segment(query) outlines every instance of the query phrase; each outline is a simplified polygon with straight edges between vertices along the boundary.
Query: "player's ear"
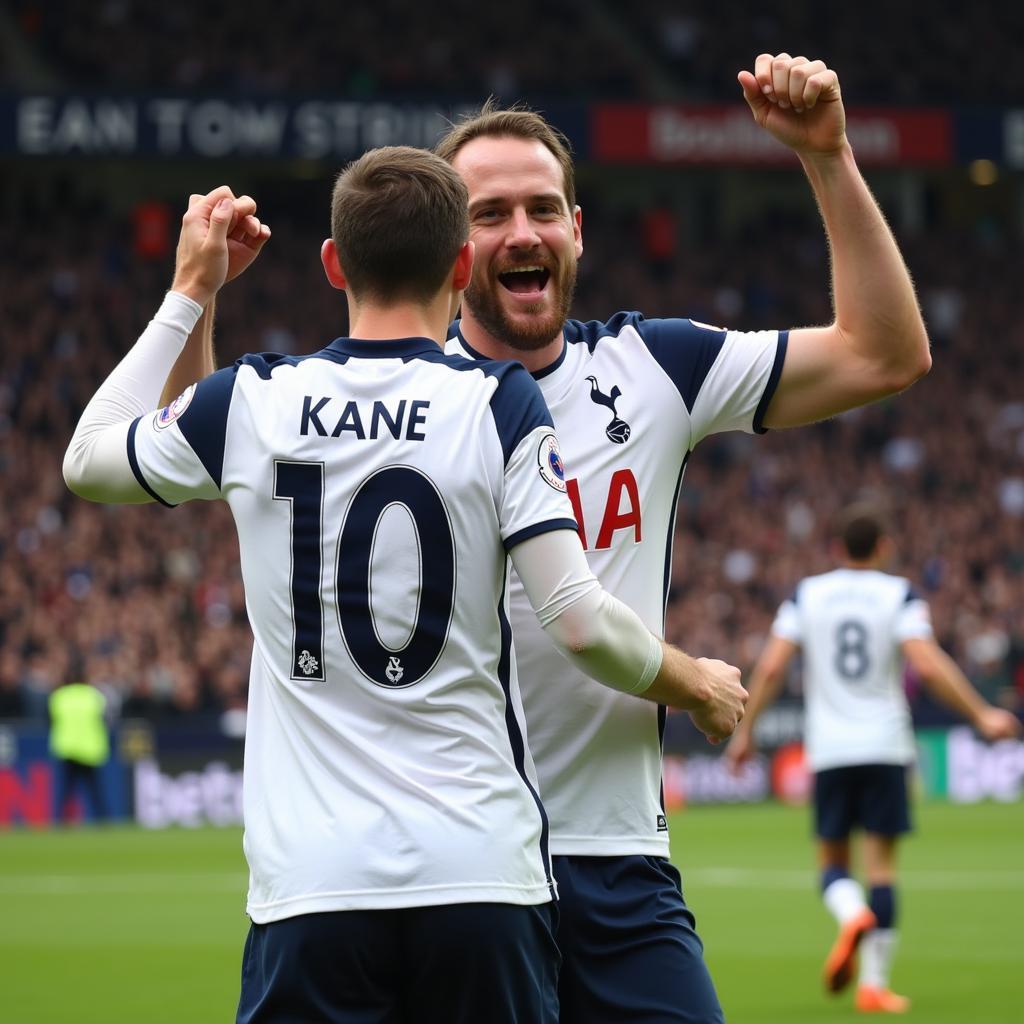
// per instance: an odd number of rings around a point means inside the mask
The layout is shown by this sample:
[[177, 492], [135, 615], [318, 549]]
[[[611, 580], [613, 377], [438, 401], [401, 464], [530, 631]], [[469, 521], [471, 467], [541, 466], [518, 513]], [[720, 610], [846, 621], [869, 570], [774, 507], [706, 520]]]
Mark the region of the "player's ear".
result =
[[582, 211], [580, 205], [575, 205], [573, 212], [573, 228], [575, 247], [575, 253], [577, 260], [581, 257], [583, 252], [582, 231]]
[[475, 244], [471, 241], [466, 241], [459, 251], [454, 264], [453, 287], [460, 292], [467, 287], [471, 279], [475, 250]]
[[336, 289], [343, 290], [347, 289], [347, 281], [339, 259], [336, 247], [333, 239], [329, 238], [323, 242], [321, 249], [321, 260], [328, 282]]

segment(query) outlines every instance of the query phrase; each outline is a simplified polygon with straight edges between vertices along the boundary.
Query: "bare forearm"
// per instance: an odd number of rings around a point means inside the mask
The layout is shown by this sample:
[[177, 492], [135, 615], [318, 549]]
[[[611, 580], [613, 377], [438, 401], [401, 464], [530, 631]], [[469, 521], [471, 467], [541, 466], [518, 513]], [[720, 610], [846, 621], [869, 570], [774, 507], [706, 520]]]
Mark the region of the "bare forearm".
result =
[[711, 695], [710, 687], [696, 659], [677, 648], [662, 642], [662, 664], [652, 683], [640, 696], [652, 701], [681, 710], [693, 710], [702, 706]]
[[662, 665], [651, 686], [642, 693], [643, 697], [689, 712], [694, 723], [712, 743], [717, 743], [733, 734], [743, 715], [748, 692], [742, 687], [739, 670], [719, 660], [704, 658], [694, 659], [680, 650], [662, 642]]
[[185, 346], [167, 378], [160, 396], [160, 406], [166, 406], [185, 390], [189, 385], [210, 375], [216, 367], [215, 355], [213, 345], [213, 333], [216, 298], [211, 298], [189, 336]]
[[930, 365], [928, 339], [909, 273], [883, 215], [857, 167], [850, 146], [846, 143], [833, 153], [799, 154], [819, 205], [825, 225], [831, 251], [833, 296], [836, 326], [846, 340], [866, 361], [891, 373], [891, 390], [900, 390], [926, 371]]
[[751, 673], [749, 685], [750, 695], [744, 718], [738, 731], [748, 735], [752, 734], [753, 727], [760, 714], [777, 698], [785, 680], [788, 667], [798, 647], [790, 641], [776, 635], [771, 635]]
[[758, 672], [756, 667], [751, 676], [748, 686], [750, 698], [747, 704], [744, 720], [744, 728], [751, 729], [760, 715], [777, 697], [782, 688], [785, 677], [784, 671]]
[[975, 722], [988, 705], [949, 655], [935, 644], [928, 653], [927, 658], [919, 661], [915, 666], [929, 690], [949, 708], [971, 723]]

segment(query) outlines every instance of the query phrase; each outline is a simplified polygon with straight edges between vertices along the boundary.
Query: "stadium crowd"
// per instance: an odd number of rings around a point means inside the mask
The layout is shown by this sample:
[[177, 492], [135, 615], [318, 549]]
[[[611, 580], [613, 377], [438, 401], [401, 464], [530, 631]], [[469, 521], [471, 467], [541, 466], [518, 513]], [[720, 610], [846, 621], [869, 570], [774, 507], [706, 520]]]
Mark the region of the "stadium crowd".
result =
[[1024, 71], [1016, 57], [1016, 42], [1024, 31], [1024, 13], [1010, 4], [933, 2], [925, 18], [911, 5], [833, 5], [825, 15], [820, 5], [794, 0], [777, 7], [698, 0], [683, 5], [671, 0], [628, 5], [551, 0], [490, 8], [465, 0], [419, 6], [388, 0], [368, 5], [328, 6], [305, 0], [282, 5], [263, 0], [214, 8], [194, 0], [159, 6], [135, 0], [83, 4], [68, 0], [14, 0], [6, 5], [11, 30], [0, 37], [19, 59], [0, 60], [0, 83], [30, 74], [37, 84], [76, 89], [257, 94], [343, 94], [353, 99], [414, 98], [426, 87], [435, 98], [495, 94], [505, 97], [728, 100], [739, 99], [735, 75], [756, 53], [785, 51], [825, 57], [842, 74], [844, 92], [864, 104], [1016, 103], [1024, 99]]
[[[810, 428], [755, 437], [733, 433], [703, 441], [686, 472], [678, 521], [667, 638], [696, 653], [720, 656], [749, 669], [766, 634], [774, 609], [799, 578], [831, 565], [827, 542], [832, 515], [853, 498], [872, 493], [890, 508], [901, 550], [901, 568], [931, 601], [938, 636], [988, 698], [1021, 710], [1024, 706], [1024, 408], [1020, 393], [1024, 331], [1015, 312], [1021, 265], [1020, 242], [990, 232], [926, 234], [901, 240], [924, 305], [935, 352], [935, 369], [906, 395]], [[49, 692], [61, 681], [84, 674], [120, 701], [122, 715], [177, 716], [244, 707], [251, 646], [233, 529], [226, 506], [199, 502], [166, 512], [87, 504], [69, 494], [60, 475], [62, 454], [80, 411], [116, 355], [126, 350], [156, 308], [170, 277], [170, 253], [145, 258], [129, 218], [116, 217], [99, 204], [75, 200], [71, 191], [60, 201], [13, 203], [0, 221], [0, 247], [18, 274], [0, 275], [0, 313], [8, 330], [0, 371], [0, 717], [42, 717]], [[725, 243], [671, 252], [652, 250], [645, 216], [589, 218], [574, 316], [603, 319], [622, 307], [746, 329], [826, 322], [825, 254], [818, 224], [764, 223]], [[225, 290], [218, 311], [218, 351], [222, 365], [248, 350], [310, 352], [345, 331], [344, 304], [322, 279], [318, 258], [319, 226], [275, 222], [273, 239], [256, 268]], [[774, 264], [760, 257], [770, 245], [792, 257]]]

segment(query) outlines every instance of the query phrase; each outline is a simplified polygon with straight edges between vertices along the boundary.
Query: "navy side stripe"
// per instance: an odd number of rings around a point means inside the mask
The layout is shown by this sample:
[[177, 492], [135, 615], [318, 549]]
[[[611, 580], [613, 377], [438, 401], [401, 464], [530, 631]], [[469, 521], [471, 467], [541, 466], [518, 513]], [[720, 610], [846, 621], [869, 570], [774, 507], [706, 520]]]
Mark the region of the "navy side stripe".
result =
[[191, 403], [177, 421], [180, 430], [217, 486], [221, 489], [227, 418], [238, 368], [242, 364], [241, 360], [233, 366], [216, 372], [199, 383]]
[[498, 665], [498, 676], [505, 698], [505, 720], [516, 769], [534, 800], [541, 820], [540, 848], [546, 879], [553, 901], [556, 897], [551, 871], [549, 851], [549, 824], [546, 812], [538, 793], [525, 773], [525, 744], [523, 735], [516, 717], [511, 694], [511, 660], [512, 632], [504, 608], [508, 579], [508, 570], [497, 607], [500, 629], [501, 647]]
[[135, 477], [144, 490], [155, 500], [166, 507], [171, 508], [176, 507], [164, 500], [150, 485], [143, 475], [138, 460], [135, 445], [135, 439], [137, 428], [141, 417], [134, 420], [130, 426], [127, 436], [127, 454], [130, 466]]
[[[664, 754], [664, 740], [667, 717], [667, 707], [664, 705], [658, 705], [658, 735], [659, 749], [663, 758]], [[659, 792], [659, 801], [663, 814], [666, 812], [666, 807], [664, 791], [664, 777], [662, 768]]]
[[672, 506], [673, 511], [669, 526], [666, 544], [663, 583], [663, 607], [662, 630], [664, 634], [667, 617], [667, 608], [669, 597], [673, 556], [675, 528], [678, 515], [678, 507], [683, 478], [690, 454], [688, 450], [682, 461], [675, 489], [675, 496]]
[[789, 331], [779, 331], [775, 359], [763, 394], [755, 412], [753, 423], [753, 428], [756, 433], [766, 433], [768, 428], [763, 426], [763, 420], [778, 385], [782, 372], [788, 345]]

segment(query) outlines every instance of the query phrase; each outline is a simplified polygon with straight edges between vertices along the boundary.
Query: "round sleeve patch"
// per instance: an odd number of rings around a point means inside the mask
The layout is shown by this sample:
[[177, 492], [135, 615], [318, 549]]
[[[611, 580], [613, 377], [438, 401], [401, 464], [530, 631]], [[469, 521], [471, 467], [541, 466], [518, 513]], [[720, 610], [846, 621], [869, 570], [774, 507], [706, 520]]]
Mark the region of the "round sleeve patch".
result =
[[561, 492], [566, 492], [564, 468], [560, 453], [557, 437], [552, 433], [544, 436], [539, 444], [538, 455], [539, 473], [546, 483], [554, 489]]
[[197, 384], [193, 383], [171, 403], [157, 413], [154, 421], [156, 429], [165, 429], [178, 419], [188, 408], [196, 391]]

